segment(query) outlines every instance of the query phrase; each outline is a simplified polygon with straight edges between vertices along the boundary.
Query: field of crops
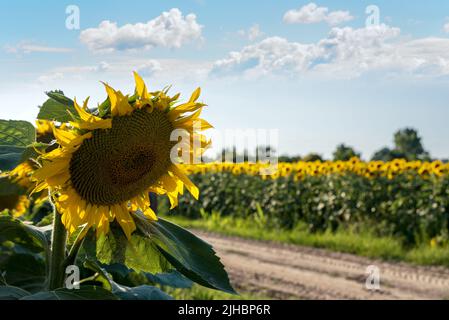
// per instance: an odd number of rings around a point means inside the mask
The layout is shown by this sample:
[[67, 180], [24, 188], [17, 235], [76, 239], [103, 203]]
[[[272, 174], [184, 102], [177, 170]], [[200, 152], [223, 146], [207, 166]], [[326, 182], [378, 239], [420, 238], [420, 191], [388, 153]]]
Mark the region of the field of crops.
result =
[[280, 163], [277, 172], [269, 176], [261, 176], [260, 172], [268, 166], [260, 164], [250, 164], [214, 163], [186, 168], [192, 179], [202, 191], [200, 201], [192, 201], [192, 197], [186, 196], [180, 199], [180, 205], [174, 209], [175, 213], [192, 218], [201, 218], [201, 212], [217, 212], [221, 215], [243, 218], [256, 217], [265, 221], [267, 225], [291, 230], [299, 222], [306, 223], [311, 232], [330, 230], [334, 231], [340, 228], [361, 228], [367, 226], [379, 236], [393, 236], [408, 244], [432, 243], [434, 245], [447, 242], [449, 234], [449, 165], [439, 161], [431, 162], [396, 160], [385, 162], [380, 161], [364, 162], [355, 158], [348, 161]]
[[[449, 164], [441, 161], [403, 160], [365, 162], [354, 156], [345, 161], [304, 161], [273, 163], [262, 162], [185, 164], [180, 154], [187, 148], [188, 159], [203, 155], [212, 142], [200, 132], [212, 127], [206, 120], [199, 118], [205, 104], [197, 101], [202, 90], [196, 89], [185, 103], [178, 103], [179, 93], [171, 97], [166, 90], [149, 93], [140, 75], [134, 73], [136, 85], [134, 96], [126, 96], [105, 84], [107, 99], [96, 108], [88, 109], [88, 98], [82, 106], [59, 91], [47, 92], [48, 99], [40, 109], [36, 125], [21, 120], [0, 120], [0, 298], [13, 299], [93, 298], [98, 299], [170, 299], [174, 297], [227, 297], [236, 293], [232, 281], [217, 253], [229, 254], [222, 240], [218, 250], [198, 237], [195, 222], [211, 220], [214, 224], [212, 231], [246, 236], [258, 232], [256, 239], [301, 244], [324, 247], [377, 258], [397, 258], [418, 263], [448, 265], [449, 227]], [[177, 144], [170, 136], [174, 130], [184, 130], [188, 137]], [[411, 159], [430, 158], [425, 152], [403, 152]], [[245, 262], [237, 263], [233, 266], [244, 270], [236, 275], [246, 280]], [[413, 136], [413, 130], [403, 130], [398, 135]], [[202, 287], [223, 292], [218, 296]], [[347, 155], [348, 148], [340, 146], [338, 150]], [[189, 141], [197, 138], [199, 149]], [[260, 252], [267, 245], [258, 243]], [[338, 245], [327, 245], [337, 239]]]

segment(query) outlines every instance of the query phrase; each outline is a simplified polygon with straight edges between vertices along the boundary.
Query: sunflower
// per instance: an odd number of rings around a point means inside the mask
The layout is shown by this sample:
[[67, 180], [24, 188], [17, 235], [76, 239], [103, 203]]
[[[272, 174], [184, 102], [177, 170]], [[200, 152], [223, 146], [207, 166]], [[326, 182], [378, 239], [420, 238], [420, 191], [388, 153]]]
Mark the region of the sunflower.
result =
[[[32, 172], [31, 166], [28, 162], [24, 162], [16, 167], [15, 169], [10, 172], [0, 174], [0, 179], [8, 179], [10, 183], [24, 192], [28, 189], [32, 188], [33, 184], [30, 179], [30, 175]], [[15, 217], [19, 217], [26, 213], [30, 206], [30, 202], [29, 198], [25, 195], [21, 194], [15, 194], [11, 195], [0, 195], [0, 211], [7, 210]]]
[[47, 120], [36, 120], [36, 140], [39, 142], [50, 143], [53, 139], [52, 122]]
[[[178, 204], [178, 195], [183, 193], [184, 187], [198, 200], [199, 190], [189, 179], [180, 166], [171, 160], [172, 148], [179, 157], [179, 150], [188, 150], [190, 158], [202, 153], [211, 144], [200, 131], [213, 127], [199, 116], [205, 104], [197, 102], [200, 94], [200, 87], [194, 91], [188, 102], [174, 106], [180, 94], [171, 97], [164, 91], [148, 92], [147, 87], [139, 75], [134, 73], [136, 87], [134, 96], [126, 96], [104, 83], [110, 106], [106, 115], [99, 117], [87, 107], [88, 98], [81, 107], [75, 99], [74, 106], [78, 114], [69, 125], [58, 128], [52, 125], [52, 131], [60, 147], [40, 156], [42, 167], [35, 172], [33, 176], [38, 182], [34, 192], [49, 188], [53, 197], [56, 209], [62, 215], [61, 219], [69, 233], [74, 233], [81, 225], [86, 225], [85, 231], [95, 225], [98, 236], [108, 232], [110, 223], [116, 219], [129, 239], [136, 227], [130, 211], [140, 209], [149, 219], [158, 220], [150, 206], [149, 193], [167, 194], [172, 208]], [[172, 141], [171, 134], [177, 128], [189, 133], [190, 139], [196, 138], [200, 142], [198, 148], [192, 148], [191, 143]]]
[[[40, 205], [43, 201], [47, 200], [47, 193], [41, 192], [40, 194], [36, 194], [31, 197], [24, 195], [16, 195], [0, 196], [0, 211], [7, 209], [12, 213], [14, 217], [19, 217], [26, 213], [31, 205]], [[0, 178], [5, 178], [9, 179], [10, 183], [17, 185], [21, 189], [28, 192], [32, 191], [35, 186], [35, 182], [32, 176], [34, 171], [40, 167], [33, 160], [27, 160], [17, 165], [12, 171], [1, 173]], [[52, 131], [51, 122], [46, 120], [36, 120], [36, 142], [49, 143], [54, 139]]]
[[0, 195], [0, 211], [7, 210], [11, 213], [13, 217], [18, 217], [24, 215], [27, 211], [30, 205], [30, 201], [26, 195], [22, 195], [16, 194], [14, 195], [8, 195], [6, 196]]

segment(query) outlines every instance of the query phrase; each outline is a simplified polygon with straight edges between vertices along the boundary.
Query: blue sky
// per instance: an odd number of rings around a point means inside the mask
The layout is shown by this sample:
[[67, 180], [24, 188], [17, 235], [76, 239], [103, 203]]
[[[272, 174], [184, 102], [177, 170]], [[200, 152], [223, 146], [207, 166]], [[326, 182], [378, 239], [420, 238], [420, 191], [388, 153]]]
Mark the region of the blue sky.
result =
[[[418, 129], [428, 150], [436, 157], [449, 158], [449, 127], [447, 123], [449, 116], [449, 1], [315, 1], [213, 1], [209, 0], [175, 1], [132, 1], [3, 1], [0, 5], [0, 64], [0, 118], [33, 120], [37, 112], [37, 106], [45, 100], [44, 90], [61, 89], [69, 96], [81, 99], [91, 95], [91, 101], [100, 101], [105, 97], [100, 79], [129, 93], [132, 89], [132, 70], [139, 70], [151, 87], [159, 89], [169, 84], [186, 96], [198, 85], [203, 89], [203, 99], [209, 106], [203, 115], [219, 130], [234, 128], [279, 129], [279, 153], [304, 154], [314, 151], [329, 157], [337, 144], [344, 142], [361, 151], [366, 159], [381, 147], [392, 144], [392, 135], [397, 129], [408, 126]], [[80, 11], [80, 30], [66, 29], [67, 5], [76, 5]], [[380, 24], [367, 26], [365, 10], [371, 4], [379, 8]]]

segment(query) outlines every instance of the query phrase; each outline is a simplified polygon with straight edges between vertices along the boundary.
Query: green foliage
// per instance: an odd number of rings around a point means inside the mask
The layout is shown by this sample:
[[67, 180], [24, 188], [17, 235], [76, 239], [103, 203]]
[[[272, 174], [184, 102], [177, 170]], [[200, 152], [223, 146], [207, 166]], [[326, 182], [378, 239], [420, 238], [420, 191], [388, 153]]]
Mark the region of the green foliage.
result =
[[395, 150], [404, 155], [406, 159], [411, 160], [421, 159], [426, 153], [424, 149], [420, 138], [417, 131], [414, 129], [408, 128], [397, 131], [394, 135]]
[[31, 144], [35, 141], [36, 135], [34, 126], [30, 123], [26, 121], [8, 120], [0, 120], [0, 146], [18, 146], [25, 147]]
[[152, 283], [157, 284], [161, 286], [167, 286], [175, 288], [192, 288], [193, 282], [182, 275], [182, 274], [175, 270], [173, 271], [165, 273], [155, 274], [151, 274], [147, 273], [146, 278]]
[[323, 157], [320, 155], [316, 153], [310, 153], [305, 156], [304, 156], [302, 160], [308, 162], [320, 161], [324, 161]]
[[160, 289], [156, 287], [147, 285], [141, 285], [134, 287], [128, 287], [122, 286], [116, 291], [114, 293], [116, 296], [124, 300], [170, 300], [174, 299]]
[[400, 241], [392, 237], [381, 237], [374, 235], [367, 227], [361, 230], [355, 231], [348, 229], [339, 229], [335, 231], [311, 232], [308, 228], [307, 224], [300, 222], [292, 229], [283, 229], [269, 225], [262, 228], [255, 223], [255, 218], [251, 217], [241, 218], [229, 216], [223, 217], [220, 222], [215, 221], [211, 216], [200, 219], [192, 219], [179, 216], [169, 216], [172, 220], [184, 227], [209, 231], [231, 236], [260, 240], [300, 245], [321, 248], [325, 248], [337, 251], [350, 253], [368, 257], [397, 260], [405, 257], [404, 251]]
[[4, 275], [3, 281], [9, 285], [19, 287], [29, 292], [38, 292], [45, 289], [46, 279], [45, 260], [42, 255], [32, 254], [22, 246], [14, 246], [15, 254], [10, 254], [6, 260], [0, 265], [0, 269]]
[[355, 174], [320, 176], [308, 176], [299, 182], [290, 177], [273, 180], [264, 180], [257, 176], [236, 176], [226, 172], [214, 174], [192, 175], [192, 180], [202, 190], [199, 201], [195, 201], [191, 196], [187, 195], [180, 199], [180, 203], [173, 213], [191, 218], [200, 218], [201, 208], [206, 212], [217, 212], [223, 217], [229, 216], [243, 218], [259, 215], [257, 205], [258, 203], [267, 219], [267, 225], [284, 229], [292, 229], [300, 222], [305, 223], [311, 233], [363, 225], [371, 225], [373, 231], [380, 236], [395, 236], [407, 244], [417, 244], [429, 241], [434, 238], [448, 239], [449, 203], [449, 177], [424, 177], [413, 174], [401, 174], [392, 179], [381, 177], [370, 179]]
[[344, 144], [341, 144], [336, 147], [336, 149], [333, 153], [333, 160], [336, 161], [347, 161], [354, 157], [361, 158], [361, 153], [357, 152], [351, 147]]
[[45, 150], [48, 146], [48, 144], [34, 142], [26, 147], [20, 146], [4, 146], [0, 145], [0, 171], [9, 171], [15, 168], [17, 165], [30, 159], [35, 159], [38, 155], [37, 150], [41, 151]]
[[294, 163], [302, 160], [302, 157], [298, 155], [296, 156], [282, 155], [278, 157], [278, 162], [290, 163]]
[[206, 288], [198, 285], [194, 285], [191, 289], [185, 290], [187, 289], [171, 288], [165, 288], [166, 292], [170, 295], [177, 300], [270, 300], [270, 298], [261, 295], [257, 293], [251, 293], [239, 295], [234, 295], [219, 291]]
[[35, 252], [43, 251], [48, 252], [49, 250], [49, 243], [50, 231], [48, 227], [37, 227], [30, 224], [26, 224], [17, 219], [15, 219], [9, 216], [0, 216], [0, 243], [7, 241], [11, 241], [17, 244], [20, 244], [27, 248]]
[[25, 121], [7, 120], [0, 120], [0, 171], [7, 171], [11, 170], [26, 159], [29, 155], [29, 146], [35, 142], [36, 135], [34, 126], [30, 123]]
[[100, 237], [96, 244], [96, 256], [99, 261], [104, 264], [112, 264], [117, 263], [126, 265], [128, 267], [138, 271], [153, 273], [160, 273], [168, 271], [173, 268], [163, 256], [159, 252], [152, 239], [135, 234], [133, 234], [132, 238], [128, 241], [120, 228], [114, 225], [111, 228], [111, 232], [104, 236]]
[[421, 138], [416, 130], [411, 128], [406, 128], [397, 131], [394, 135], [394, 148], [392, 149], [385, 147], [374, 153], [372, 160], [390, 161], [396, 159], [406, 159], [410, 161], [415, 160], [421, 160], [426, 161], [430, 160], [430, 156], [425, 150], [422, 143]]
[[354, 230], [341, 228], [335, 231], [315, 232], [310, 232], [306, 224], [300, 222], [292, 229], [282, 229], [268, 225], [262, 228], [255, 224], [253, 217], [242, 218], [227, 216], [217, 221], [210, 215], [200, 219], [193, 219], [175, 215], [170, 215], [171, 220], [186, 228], [210, 231], [231, 236], [235, 236], [252, 239], [292, 244], [320, 248], [325, 248], [330, 250], [355, 254], [366, 257], [399, 261], [405, 261], [421, 265], [438, 265], [449, 266], [449, 246], [444, 244], [435, 248], [428, 244], [413, 247], [405, 245], [395, 237], [381, 236], [375, 234], [370, 230], [371, 226], [360, 226]]
[[119, 284], [113, 280], [112, 276], [108, 273], [106, 269], [101, 267], [96, 261], [86, 260], [84, 263], [85, 266], [97, 272], [98, 276], [96, 277], [102, 277], [103, 283], [107, 282], [106, 288], [112, 292], [116, 296], [121, 299], [126, 300], [168, 300], [173, 299], [165, 293], [160, 289], [156, 287], [148, 285], [142, 285], [134, 287], [130, 287]]
[[385, 147], [375, 152], [371, 159], [374, 161], [385, 161], [385, 162], [394, 160], [395, 159], [402, 159], [406, 156], [396, 150], [392, 150], [386, 147]]
[[61, 122], [67, 122], [73, 120], [73, 116], [78, 115], [74, 107], [74, 102], [70, 99], [66, 97], [62, 91], [52, 91], [47, 93], [49, 98], [40, 108], [37, 118], [43, 120], [51, 120]]
[[181, 273], [186, 277], [195, 282], [204, 286], [230, 293], [236, 293], [230, 284], [228, 276], [215, 252], [211, 246], [186, 230], [161, 218], [156, 222], [150, 221], [137, 212], [135, 215], [137, 227], [142, 234], [153, 240], [161, 254]]
[[[12, 182], [9, 178], [5, 176], [6, 177], [0, 177], [0, 197], [7, 196], [11, 196], [24, 194], [26, 190], [19, 185], [15, 183]], [[1, 204], [0, 207], [1, 209]]]
[[101, 287], [95, 286], [83, 286], [79, 288], [81, 289], [71, 290], [63, 288], [57, 289], [53, 291], [44, 291], [31, 295], [24, 296], [19, 300], [118, 300], [118, 297], [109, 291]]
[[[60, 288], [48, 292], [49, 243], [52, 226], [38, 227], [3, 214], [0, 218], [0, 299], [22, 299], [26, 300], [43, 299], [89, 299], [160, 300], [173, 299], [162, 290], [167, 287], [182, 288], [190, 288], [194, 281], [208, 287], [234, 293], [222, 264], [210, 246], [187, 231], [162, 219], [156, 222], [147, 219], [138, 211], [135, 216], [139, 230], [128, 240], [121, 229], [113, 224], [110, 232], [107, 236], [96, 239], [92, 230], [86, 237], [77, 258], [67, 257], [63, 265], [75, 264], [80, 267], [82, 279], [81, 289], [71, 290]], [[80, 247], [73, 244], [71, 250]]]
[[0, 286], [0, 300], [18, 300], [26, 296], [30, 295], [30, 293], [18, 287], [10, 286]]
[[17, 146], [0, 146], [0, 171], [8, 171], [14, 169], [17, 165], [21, 163], [23, 158], [23, 154], [26, 149], [25, 147]]

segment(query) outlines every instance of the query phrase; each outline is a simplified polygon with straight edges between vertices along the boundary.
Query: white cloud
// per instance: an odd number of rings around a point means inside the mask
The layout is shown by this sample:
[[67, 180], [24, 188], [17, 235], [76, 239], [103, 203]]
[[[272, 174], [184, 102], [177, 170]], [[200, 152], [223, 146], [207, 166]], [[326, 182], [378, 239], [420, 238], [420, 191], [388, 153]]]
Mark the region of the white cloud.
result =
[[443, 28], [444, 32], [449, 33], [449, 22], [448, 22], [444, 24]]
[[101, 61], [97, 67], [96, 65], [96, 71], [102, 72], [107, 71], [111, 68], [110, 64], [104, 61]]
[[43, 83], [48, 83], [53, 82], [58, 80], [62, 80], [64, 77], [63, 73], [59, 72], [54, 72], [47, 74], [43, 75], [38, 78], [38, 82]]
[[316, 23], [325, 22], [332, 26], [337, 25], [341, 23], [353, 20], [354, 17], [347, 11], [331, 11], [330, 13], [328, 7], [319, 7], [314, 3], [310, 3], [298, 9], [294, 9], [290, 10], [285, 13], [283, 18], [284, 22], [292, 24], [311, 24]]
[[111, 70], [111, 65], [105, 61], [101, 61], [98, 65], [74, 66], [68, 66], [56, 68], [38, 77], [38, 82], [45, 84], [55, 82], [55, 81], [64, 79], [70, 76], [77, 79], [82, 79], [84, 75], [91, 73], [104, 72]]
[[150, 76], [154, 74], [155, 72], [163, 70], [162, 69], [161, 64], [156, 60], [149, 60], [137, 67], [137, 72], [142, 76]]
[[247, 30], [239, 30], [238, 33], [241, 36], [247, 38], [251, 41], [253, 41], [263, 36], [265, 34], [260, 30], [260, 26], [257, 24], [255, 24], [252, 26]]
[[228, 58], [216, 61], [213, 68], [212, 73], [221, 74], [245, 72], [254, 75], [260, 75], [283, 70], [299, 71], [307, 68], [307, 64], [319, 54], [314, 52], [313, 46], [294, 42], [288, 42], [286, 39], [278, 37], [271, 37], [265, 39], [254, 45], [246, 46], [241, 52], [231, 52]]
[[[164, 59], [156, 60], [150, 59], [136, 58], [131, 55], [121, 55], [108, 62], [102, 61], [96, 64], [88, 65], [80, 65], [64, 66], [53, 68], [40, 75], [35, 77], [40, 84], [51, 85], [55, 85], [57, 80], [64, 79], [63, 84], [75, 83], [75, 87], [80, 83], [96, 83], [100, 80], [106, 80], [112, 83], [117, 83], [126, 84], [128, 77], [132, 77], [132, 70], [137, 71], [142, 77], [151, 78], [151, 84], [157, 83], [163, 86], [172, 84], [199, 82], [206, 80], [213, 63], [210, 61], [192, 60], [174, 59]], [[102, 75], [105, 71], [108, 73]]]
[[201, 38], [202, 26], [196, 22], [196, 14], [189, 14], [184, 17], [182, 13], [178, 8], [174, 8], [167, 12], [164, 12], [159, 16], [145, 23], [127, 24], [118, 28], [117, 23], [106, 20], [101, 22], [97, 28], [90, 28], [82, 31], [80, 35], [80, 41], [87, 46], [89, 50], [96, 52], [106, 52], [137, 49], [149, 49], [155, 47], [179, 48], [185, 44]]
[[35, 44], [27, 42], [21, 42], [16, 45], [12, 46], [10, 45], [6, 45], [5, 48], [6, 52], [11, 53], [22, 53], [27, 54], [35, 52], [50, 53], [67, 53], [72, 51], [73, 50], [69, 48], [57, 47], [52, 47]]
[[278, 74], [299, 75], [304, 74], [342, 78], [355, 78], [369, 72], [383, 71], [387, 74], [405, 74], [419, 76], [430, 76], [449, 75], [449, 39], [441, 38], [404, 39], [400, 37], [400, 29], [381, 24], [383, 25], [355, 29], [347, 27], [343, 28], [333, 28], [327, 37], [311, 44], [292, 42], [280, 37], [271, 37], [254, 44], [245, 47], [240, 51], [232, 52], [224, 59], [216, 61], [212, 70], [211, 74], [221, 75], [240, 74], [252, 77], [271, 74]]

